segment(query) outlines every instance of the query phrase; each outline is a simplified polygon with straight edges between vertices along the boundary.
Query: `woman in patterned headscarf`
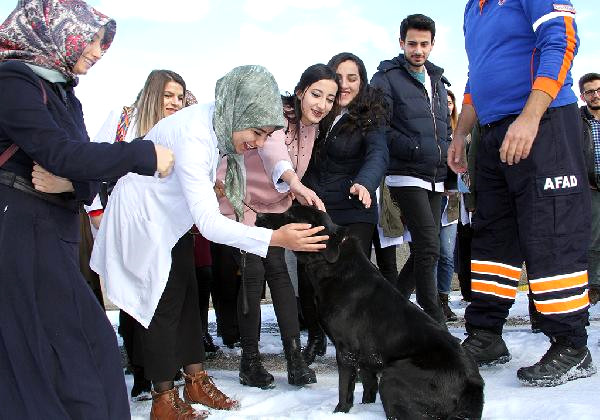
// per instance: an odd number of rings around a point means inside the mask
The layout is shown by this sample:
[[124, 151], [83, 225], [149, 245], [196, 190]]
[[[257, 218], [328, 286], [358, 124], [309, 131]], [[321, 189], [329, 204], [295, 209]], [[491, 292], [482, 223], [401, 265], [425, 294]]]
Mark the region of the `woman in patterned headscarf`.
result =
[[175, 410], [174, 406], [183, 406], [172, 380], [178, 369], [183, 365], [185, 376], [184, 398], [190, 403], [200, 403], [221, 409], [230, 409], [238, 406], [237, 402], [224, 396], [216, 387], [203, 368], [204, 354], [196, 281], [195, 276], [181, 275], [185, 267], [171, 266], [173, 256], [189, 255], [189, 264], [193, 264], [193, 238], [184, 236], [194, 223], [207, 240], [235, 247], [265, 257], [270, 245], [312, 252], [324, 248], [327, 236], [312, 236], [323, 228], [299, 224], [287, 225], [275, 231], [244, 225], [221, 215], [214, 189], [217, 165], [221, 155], [227, 155], [228, 164], [224, 190], [239, 219], [243, 218], [246, 175], [242, 153], [247, 150], [262, 147], [268, 135], [284, 125], [282, 105], [277, 85], [273, 77], [265, 68], [258, 66], [236, 67], [216, 83], [214, 103], [190, 106], [158, 122], [145, 138], [173, 149], [178, 157], [173, 175], [165, 179], [150, 179], [131, 174], [121, 178], [114, 188], [96, 239], [91, 265], [105, 280], [108, 298], [147, 328], [143, 341], [146, 376], [152, 380], [154, 390], [151, 417]]
[[[22, 0], [0, 28], [0, 179], [0, 377], [0, 418], [13, 419], [38, 418], [83, 418], [88, 419], [129, 418], [129, 406], [114, 332], [102, 309], [83, 279], [78, 267], [79, 207], [82, 202], [89, 202], [97, 190], [97, 181], [121, 176], [131, 171], [151, 175], [158, 169], [166, 176], [173, 162], [172, 152], [143, 141], [122, 145], [90, 144], [86, 133], [81, 107], [73, 92], [78, 75], [85, 74], [109, 46], [115, 33], [115, 22], [78, 0]], [[51, 194], [35, 189], [31, 179], [34, 163], [66, 179], [64, 193]]]

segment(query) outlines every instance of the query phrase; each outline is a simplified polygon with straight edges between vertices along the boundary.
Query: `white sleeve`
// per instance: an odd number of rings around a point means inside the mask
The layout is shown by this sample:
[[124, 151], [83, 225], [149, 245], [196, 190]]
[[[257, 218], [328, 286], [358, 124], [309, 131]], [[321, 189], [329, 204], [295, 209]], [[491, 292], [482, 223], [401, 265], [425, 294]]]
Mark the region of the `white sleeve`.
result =
[[272, 173], [272, 178], [273, 184], [276, 190], [280, 193], [285, 193], [289, 191], [291, 187], [287, 183], [283, 181], [279, 182], [282, 175], [285, 171], [290, 170], [294, 171], [292, 165], [289, 161], [285, 160], [280, 160], [275, 166]]
[[[212, 148], [208, 139], [201, 137], [202, 133], [181, 133], [174, 143], [173, 149], [176, 157], [175, 171], [192, 215], [194, 222], [204, 237], [211, 241], [241, 249], [262, 257], [266, 256], [273, 231], [263, 228], [246, 226], [224, 216], [220, 213], [218, 201], [213, 189], [214, 184], [211, 180], [216, 162], [212, 161], [216, 153]], [[211, 136], [205, 132], [205, 136]]]

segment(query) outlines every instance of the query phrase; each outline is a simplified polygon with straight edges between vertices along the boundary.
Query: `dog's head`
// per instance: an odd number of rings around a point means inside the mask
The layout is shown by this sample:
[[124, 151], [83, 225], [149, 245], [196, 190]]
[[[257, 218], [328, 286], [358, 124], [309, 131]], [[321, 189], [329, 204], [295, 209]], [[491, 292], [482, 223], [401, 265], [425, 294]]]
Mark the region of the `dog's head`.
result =
[[329, 239], [326, 244], [326, 248], [317, 253], [311, 252], [295, 252], [300, 261], [307, 262], [313, 257], [322, 255], [328, 263], [333, 263], [338, 260], [340, 253], [340, 246], [346, 236], [346, 228], [334, 224], [328, 214], [315, 208], [294, 203], [285, 213], [259, 213], [256, 222], [256, 226], [272, 229], [277, 229], [289, 223], [307, 223], [314, 227], [323, 225], [325, 229], [316, 235], [328, 235]]

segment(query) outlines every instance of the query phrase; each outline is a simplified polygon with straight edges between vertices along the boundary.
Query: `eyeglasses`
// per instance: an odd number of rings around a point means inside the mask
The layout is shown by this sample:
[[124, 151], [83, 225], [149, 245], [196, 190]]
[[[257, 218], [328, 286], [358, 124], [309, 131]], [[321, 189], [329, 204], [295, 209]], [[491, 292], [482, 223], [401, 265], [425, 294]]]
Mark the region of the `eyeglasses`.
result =
[[599, 96], [600, 96], [600, 88], [598, 88], [594, 90], [594, 89], [587, 90], [583, 92], [583, 95], [589, 97], [593, 97], [594, 95], [595, 94]]

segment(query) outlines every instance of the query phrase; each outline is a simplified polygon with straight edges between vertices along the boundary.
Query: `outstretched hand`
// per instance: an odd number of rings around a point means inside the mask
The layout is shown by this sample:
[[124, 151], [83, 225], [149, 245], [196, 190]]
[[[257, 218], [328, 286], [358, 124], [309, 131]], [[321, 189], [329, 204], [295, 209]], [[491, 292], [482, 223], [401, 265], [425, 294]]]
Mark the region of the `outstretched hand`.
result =
[[351, 187], [349, 191], [350, 194], [358, 196], [358, 198], [363, 204], [365, 208], [369, 208], [371, 205], [371, 197], [369, 192], [366, 187], [362, 186], [361, 184], [355, 183], [351, 186]]
[[291, 195], [301, 203], [301, 204], [306, 205], [313, 206], [322, 211], [326, 211], [325, 206], [321, 199], [317, 195], [314, 191], [302, 184], [296, 176], [290, 185], [290, 192], [294, 195]]
[[320, 242], [328, 241], [329, 235], [312, 236], [324, 229], [324, 226], [311, 227], [311, 225], [302, 223], [292, 223], [283, 226], [273, 232], [270, 245], [273, 246], [278, 246], [295, 251], [299, 251], [316, 252], [322, 249], [326, 248], [326, 244]]

